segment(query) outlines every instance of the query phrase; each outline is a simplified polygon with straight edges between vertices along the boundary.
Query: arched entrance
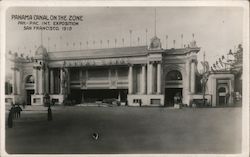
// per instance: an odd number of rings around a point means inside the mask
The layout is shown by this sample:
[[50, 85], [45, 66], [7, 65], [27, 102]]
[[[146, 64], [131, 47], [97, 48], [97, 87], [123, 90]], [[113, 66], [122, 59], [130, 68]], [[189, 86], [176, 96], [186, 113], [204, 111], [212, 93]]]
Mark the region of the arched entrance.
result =
[[180, 71], [176, 70], [172, 70], [167, 73], [165, 79], [165, 106], [174, 106], [174, 101], [177, 99], [175, 98], [180, 98], [177, 100], [182, 100], [182, 75]]
[[217, 102], [218, 106], [224, 106], [228, 104], [229, 98], [228, 93], [227, 95], [228, 91], [227, 86], [219, 86], [217, 90]]
[[26, 94], [26, 103], [27, 105], [31, 105], [31, 95], [35, 94], [34, 93], [34, 77], [32, 75], [28, 75], [25, 80], [25, 84]]

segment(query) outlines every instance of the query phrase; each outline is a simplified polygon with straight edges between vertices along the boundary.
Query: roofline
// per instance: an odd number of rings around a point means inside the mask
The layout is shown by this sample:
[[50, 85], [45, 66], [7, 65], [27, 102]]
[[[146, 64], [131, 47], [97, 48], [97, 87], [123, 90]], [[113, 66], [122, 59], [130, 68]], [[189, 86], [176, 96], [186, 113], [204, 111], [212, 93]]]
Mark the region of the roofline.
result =
[[86, 57], [80, 57], [74, 58], [76, 57], [62, 59], [58, 58], [60, 59], [50, 59], [47, 61], [51, 61], [66, 60], [75, 60], [90, 59], [100, 59], [113, 58], [128, 57], [133, 57], [137, 56], [135, 57], [141, 56], [145, 56], [149, 53], [145, 52], [147, 53], [141, 54], [126, 55], [114, 56], [107, 56], [93, 57], [92, 56]]
[[131, 48], [146, 47], [145, 51], [146, 49], [148, 52], [147, 45], [142, 45], [140, 46], [131, 46], [127, 47], [129, 46], [124, 47], [120, 47], [108, 48], [104, 48], [90, 49], [92, 48], [88, 49], [83, 49], [77, 50], [73, 50], [65, 51], [67, 50], [63, 51], [48, 51], [48, 53], [52, 53], [67, 52], [76, 52], [83, 51], [81, 52], [88, 51], [102, 50], [113, 49], [122, 49]]

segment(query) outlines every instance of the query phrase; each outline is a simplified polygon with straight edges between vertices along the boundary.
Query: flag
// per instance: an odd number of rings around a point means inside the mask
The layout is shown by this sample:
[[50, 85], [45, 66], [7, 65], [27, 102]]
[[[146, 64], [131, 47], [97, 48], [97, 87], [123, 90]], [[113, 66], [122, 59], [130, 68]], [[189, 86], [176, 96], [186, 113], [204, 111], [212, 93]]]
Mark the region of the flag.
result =
[[222, 67], [223, 67], [223, 63], [221, 59], [222, 58], [219, 58], [219, 62]]
[[214, 70], [212, 66], [211, 67], [211, 71], [214, 72]]

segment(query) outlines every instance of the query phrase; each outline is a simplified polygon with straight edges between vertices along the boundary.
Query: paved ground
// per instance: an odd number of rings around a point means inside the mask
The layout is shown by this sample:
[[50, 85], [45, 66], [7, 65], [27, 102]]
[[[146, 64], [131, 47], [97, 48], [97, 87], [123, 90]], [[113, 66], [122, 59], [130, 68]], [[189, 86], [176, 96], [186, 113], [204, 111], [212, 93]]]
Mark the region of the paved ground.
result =
[[[225, 153], [239, 153], [241, 148], [241, 108], [197, 108], [171, 109], [159, 107], [61, 107], [53, 107], [53, 121], [48, 123], [46, 109], [42, 109], [38, 112], [30, 110], [23, 112], [22, 117], [14, 122], [14, 128], [6, 128], [6, 148], [7, 152], [12, 154], [29, 153], [82, 153], [86, 154], [93, 153], [144, 153]], [[94, 140], [91, 136], [93, 132], [98, 132], [100, 136], [99, 140]]]

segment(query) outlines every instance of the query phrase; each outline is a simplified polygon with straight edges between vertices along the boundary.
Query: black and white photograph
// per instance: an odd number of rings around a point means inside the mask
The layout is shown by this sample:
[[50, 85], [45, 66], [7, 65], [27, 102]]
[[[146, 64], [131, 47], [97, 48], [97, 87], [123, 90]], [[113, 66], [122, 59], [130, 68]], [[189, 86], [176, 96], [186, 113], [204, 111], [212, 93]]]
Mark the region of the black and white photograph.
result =
[[1, 31], [4, 35], [1, 42], [1, 149], [1, 156], [29, 155], [70, 155], [137, 155], [141, 156], [152, 155], [181, 155], [194, 156], [204, 155], [211, 156], [222, 155], [249, 156], [249, 121], [248, 117], [249, 103], [249, 41], [248, 36], [249, 23], [248, 1], [236, 1], [230, 5], [223, 3], [210, 3], [206, 6], [202, 3], [158, 3], [141, 1], [133, 4], [124, 2], [110, 3], [106, 2], [86, 3], [75, 1], [60, 4], [46, 2], [3, 5]]

